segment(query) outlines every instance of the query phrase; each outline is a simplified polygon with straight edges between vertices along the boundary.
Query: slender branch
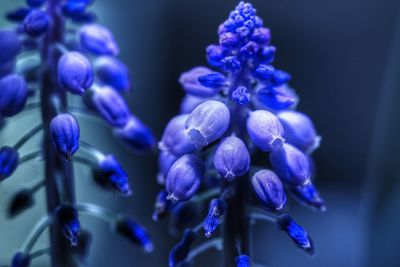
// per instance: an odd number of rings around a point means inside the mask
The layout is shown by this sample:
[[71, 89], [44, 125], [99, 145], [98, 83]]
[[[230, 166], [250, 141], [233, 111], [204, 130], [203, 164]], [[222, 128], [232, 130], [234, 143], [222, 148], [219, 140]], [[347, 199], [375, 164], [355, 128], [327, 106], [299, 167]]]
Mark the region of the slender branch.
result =
[[53, 221], [52, 217], [46, 216], [40, 219], [31, 231], [25, 240], [23, 244], [21, 249], [24, 253], [29, 254], [32, 249], [41, 235], [45, 230]]
[[21, 157], [19, 161], [19, 165], [20, 165], [29, 161], [33, 159], [37, 158], [42, 155], [42, 151], [40, 150], [36, 151], [35, 151]]
[[80, 146], [83, 148], [87, 150], [87, 152], [99, 161], [103, 159], [104, 159], [105, 155], [93, 146], [87, 142], [82, 140], [80, 140]]
[[113, 223], [117, 218], [118, 216], [113, 212], [100, 206], [89, 203], [82, 203], [76, 205], [77, 210], [81, 213], [85, 213], [92, 216], [99, 218], [109, 223]]
[[192, 198], [192, 201], [199, 202], [201, 202], [217, 196], [219, 195], [220, 191], [220, 189], [216, 187], [208, 190], [196, 195]]
[[277, 216], [273, 214], [259, 208], [253, 207], [249, 207], [246, 211], [248, 217], [252, 219], [265, 221], [275, 223], [277, 218]]
[[223, 243], [221, 238], [215, 238], [210, 240], [209, 240], [191, 250], [187, 258], [187, 260], [191, 260], [193, 259], [202, 253], [210, 249], [215, 248], [221, 251]]
[[96, 162], [93, 161], [84, 157], [78, 156], [73, 156], [72, 160], [75, 162], [77, 162], [85, 165], [91, 168], [97, 167], [96, 166]]
[[21, 148], [24, 144], [32, 138], [40, 131], [43, 129], [43, 124], [40, 124], [31, 129], [26, 133], [24, 135], [13, 147], [17, 150]]
[[45, 180], [42, 180], [40, 181], [30, 188], [30, 190], [32, 194], [39, 190], [41, 188], [45, 185]]
[[50, 254], [50, 248], [42, 248], [44, 249], [40, 249], [30, 254], [31, 261], [32, 260], [36, 258], [41, 257], [41, 256]]

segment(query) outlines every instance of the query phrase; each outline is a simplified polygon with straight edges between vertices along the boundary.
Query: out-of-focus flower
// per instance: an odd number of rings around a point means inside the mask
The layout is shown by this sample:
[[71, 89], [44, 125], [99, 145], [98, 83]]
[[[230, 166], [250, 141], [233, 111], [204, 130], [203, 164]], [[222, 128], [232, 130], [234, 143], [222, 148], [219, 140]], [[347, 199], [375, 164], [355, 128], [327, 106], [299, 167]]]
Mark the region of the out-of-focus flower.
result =
[[45, 0], [26, 0], [27, 5], [31, 7], [39, 7], [44, 4]]
[[276, 210], [279, 210], [283, 208], [287, 200], [283, 185], [276, 174], [271, 171], [267, 169], [263, 169], [258, 171], [254, 174], [252, 178], [252, 182], [253, 188], [260, 202], [269, 208]]
[[0, 148], [0, 181], [2, 181], [11, 176], [16, 169], [18, 165], [19, 157], [18, 151], [11, 147], [10, 147], [5, 146]]
[[119, 48], [111, 32], [105, 27], [101, 25], [97, 24], [90, 24], [82, 26], [79, 32], [81, 45], [86, 49], [91, 52], [97, 55], [117, 55], [119, 52]]
[[200, 104], [210, 99], [207, 98], [199, 97], [189, 94], [187, 94], [183, 99], [181, 102], [180, 107], [180, 114], [186, 114], [190, 113]]
[[29, 255], [23, 252], [18, 252], [13, 256], [12, 260], [11, 267], [29, 267], [31, 262], [31, 259]]
[[298, 201], [306, 206], [311, 207], [315, 209], [320, 211], [324, 211], [326, 210], [325, 201], [321, 198], [319, 193], [314, 185], [310, 180], [309, 182], [304, 185], [290, 187], [290, 190], [293, 195]]
[[31, 10], [30, 8], [26, 7], [20, 7], [6, 13], [6, 18], [11, 21], [14, 22], [21, 22], [24, 20]]
[[64, 113], [58, 115], [51, 120], [50, 127], [50, 131], [52, 140], [58, 152], [62, 155], [68, 160], [70, 160], [73, 154], [78, 150], [79, 146], [80, 129], [77, 120], [70, 114]]
[[21, 189], [23, 190], [18, 191], [12, 198], [8, 207], [7, 213], [10, 218], [12, 218], [16, 216], [22, 212], [28, 209], [33, 206], [34, 202], [31, 191], [26, 189]]
[[120, 216], [122, 217], [118, 218], [115, 224], [115, 228], [116, 232], [123, 236], [132, 242], [140, 246], [147, 252], [152, 252], [154, 248], [152, 241], [150, 238], [150, 236], [144, 227], [139, 224], [130, 218], [126, 216]]
[[263, 106], [269, 109], [274, 110], [282, 110], [290, 108], [296, 105], [298, 100], [297, 96], [292, 89], [285, 85], [277, 87], [268, 86], [261, 89], [257, 92], [256, 98], [259, 103]]
[[0, 30], [0, 62], [3, 66], [3, 64], [12, 60], [17, 56], [21, 49], [21, 42], [16, 32], [11, 30]]
[[246, 255], [243, 254], [238, 256], [235, 259], [235, 260], [237, 267], [250, 267], [250, 258]]
[[162, 190], [157, 195], [154, 207], [154, 211], [152, 217], [154, 221], [158, 221], [164, 218], [168, 213], [170, 208], [171, 208], [172, 204], [169, 200], [167, 200], [168, 193], [164, 190]]
[[27, 85], [25, 81], [21, 76], [15, 74], [11, 74], [4, 77], [0, 80], [0, 115], [4, 117], [9, 117], [13, 116], [21, 111], [25, 105], [28, 96], [28, 92]]
[[[200, 97], [209, 97], [214, 95], [218, 93], [220, 89], [224, 82], [223, 76], [217, 75], [218, 79], [219, 77], [219, 82], [215, 83], [216, 79], [211, 79], [216, 77], [213, 71], [205, 67], [199, 66], [181, 74], [179, 80], [185, 92], [192, 95]], [[212, 84], [211, 80], [215, 81], [214, 82], [213, 86], [208, 86]]]
[[163, 176], [165, 176], [167, 175], [169, 170], [172, 165], [179, 157], [171, 153], [165, 151], [161, 151], [159, 155], [159, 159], [158, 160], [160, 171]]
[[212, 234], [217, 228], [219, 224], [220, 217], [224, 215], [226, 207], [226, 205], [225, 201], [219, 198], [216, 198], [211, 200], [209, 205], [208, 214], [203, 223], [203, 227], [205, 232], [205, 237], [210, 238]]
[[98, 58], [95, 62], [95, 72], [99, 80], [103, 83], [110, 86], [116, 90], [121, 93], [131, 91], [132, 87], [131, 77], [128, 69], [126, 65], [115, 57], [107, 56], [103, 56]]
[[45, 33], [49, 27], [50, 21], [49, 17], [47, 13], [39, 9], [33, 9], [25, 18], [23, 22], [23, 28], [25, 32], [29, 35], [33, 37], [37, 37]]
[[57, 219], [57, 220], [61, 227], [65, 238], [69, 240], [71, 246], [76, 246], [78, 243], [78, 238], [80, 231], [80, 223], [78, 219], [78, 213], [76, 209], [73, 205], [69, 204], [61, 204], [56, 210], [55, 215]]
[[197, 238], [198, 234], [193, 231], [189, 229], [185, 230], [185, 231], [181, 241], [170, 251], [169, 258], [169, 267], [175, 267], [179, 266], [180, 263], [185, 261], [190, 251], [191, 247], [193, 243]]

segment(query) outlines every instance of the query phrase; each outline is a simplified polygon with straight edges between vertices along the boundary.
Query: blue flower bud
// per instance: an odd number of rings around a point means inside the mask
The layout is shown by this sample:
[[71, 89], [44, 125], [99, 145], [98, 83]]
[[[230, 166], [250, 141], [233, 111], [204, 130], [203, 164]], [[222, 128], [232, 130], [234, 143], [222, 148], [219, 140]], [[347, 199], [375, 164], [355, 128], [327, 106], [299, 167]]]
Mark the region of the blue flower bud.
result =
[[93, 12], [85, 12], [83, 15], [79, 16], [75, 16], [71, 18], [72, 21], [76, 23], [83, 24], [95, 23], [97, 19], [98, 19], [96, 14]]
[[168, 173], [166, 181], [166, 189], [169, 194], [167, 198], [174, 202], [180, 201], [184, 201], [190, 199], [197, 191], [200, 185], [200, 182], [204, 175], [204, 164], [202, 160], [196, 156], [191, 154], [186, 154], [178, 159], [171, 167]]
[[64, 15], [71, 18], [75, 17], [79, 17], [84, 15], [85, 14], [87, 5], [85, 3], [79, 2], [67, 2], [62, 6], [62, 10]]
[[0, 181], [2, 181], [11, 176], [16, 169], [18, 165], [19, 157], [18, 151], [11, 147], [4, 146], [0, 148]]
[[263, 22], [262, 18], [258, 17], [260, 16], [256, 16], [255, 15], [254, 20], [255, 27], [261, 27], [263, 26]]
[[152, 217], [152, 218], [154, 221], [158, 221], [164, 218], [168, 215], [169, 211], [169, 210], [172, 206], [172, 202], [167, 199], [168, 194], [165, 190], [161, 190], [157, 196], [156, 201], [154, 207], [154, 211]]
[[226, 77], [222, 74], [217, 72], [213, 72], [208, 74], [200, 76], [199, 77], [198, 79], [201, 85], [211, 88], [218, 88], [223, 87], [226, 81]]
[[199, 77], [207, 75], [214, 73], [213, 71], [205, 67], [200, 66], [198, 67], [192, 68], [192, 69], [186, 72], [182, 73], [179, 79], [179, 83], [181, 84], [183, 88], [186, 93], [201, 97], [208, 97], [213, 96], [219, 92], [219, 88], [202, 85], [199, 79]]
[[298, 103], [298, 98], [294, 91], [290, 88], [284, 85], [277, 87], [268, 87], [262, 88], [257, 92], [256, 97], [258, 102], [263, 106], [269, 109], [276, 110], [281, 110], [289, 108], [294, 106]]
[[243, 105], [248, 103], [250, 101], [251, 95], [247, 89], [247, 88], [243, 86], [239, 86], [239, 87], [235, 89], [232, 93], [232, 99], [236, 101], [239, 105]]
[[148, 151], [153, 149], [156, 143], [155, 137], [150, 128], [133, 115], [131, 115], [128, 121], [124, 127], [119, 128], [115, 128], [113, 131], [116, 137], [120, 139], [126, 146], [134, 151]]
[[33, 206], [34, 202], [34, 200], [32, 196], [32, 190], [23, 189], [14, 194], [8, 206], [7, 214], [9, 218], [12, 218], [16, 216]]
[[97, 168], [93, 168], [93, 178], [97, 184], [105, 189], [112, 189], [122, 194], [122, 196], [129, 197], [132, 193], [131, 188], [129, 184], [128, 174], [125, 172], [120, 164], [117, 160], [113, 155], [108, 155], [101, 159], [98, 163]]
[[164, 151], [174, 154], [178, 156], [188, 153], [190, 153], [196, 150], [195, 146], [192, 144], [189, 136], [185, 130], [185, 124], [189, 116], [190, 115], [184, 114], [185, 115], [180, 115], [173, 118], [170, 121], [167, 125], [162, 136], [161, 140], [159, 144], [159, 148]]
[[18, 252], [13, 256], [12, 260], [11, 267], [29, 267], [31, 262], [31, 259], [29, 254], [25, 254], [24, 252]]
[[264, 110], [257, 110], [250, 114], [247, 120], [247, 130], [250, 137], [253, 142], [257, 147], [266, 152], [275, 150], [281, 147], [284, 141], [283, 134], [283, 127], [280, 122], [278, 118], [272, 113]]
[[267, 65], [272, 63], [275, 57], [276, 49], [274, 46], [263, 46], [259, 51], [259, 59], [263, 64], [267, 64]]
[[273, 75], [272, 80], [272, 84], [275, 86], [279, 86], [284, 84], [290, 81], [291, 80], [291, 76], [287, 72], [280, 70], [276, 70], [274, 74]]
[[218, 101], [210, 100], [203, 103], [198, 106], [192, 111], [187, 120], [185, 126], [187, 132], [190, 137], [191, 141], [197, 148], [201, 148], [218, 139], [225, 133], [228, 128], [230, 121], [230, 114], [229, 110], [226, 105]]
[[186, 94], [182, 100], [180, 106], [180, 113], [183, 114], [191, 113], [198, 105], [206, 101], [211, 100], [208, 98], [204, 98], [195, 96], [190, 94]]
[[79, 146], [80, 129], [77, 121], [74, 116], [66, 113], [58, 115], [51, 120], [50, 127], [50, 131], [52, 140], [59, 154], [63, 155], [67, 160], [70, 160], [73, 154], [78, 150]]
[[208, 62], [211, 66], [218, 67], [222, 65], [221, 61], [225, 56], [225, 51], [221, 46], [217, 45], [209, 45], [206, 49], [206, 53]]
[[280, 179], [289, 184], [296, 185], [302, 185], [306, 184], [309, 180], [311, 176], [311, 170], [310, 166], [309, 161], [306, 155], [295, 147], [289, 144], [283, 144], [280, 149], [275, 150], [271, 152], [270, 157], [271, 162], [274, 169]]
[[219, 36], [219, 44], [223, 47], [228, 49], [233, 48], [238, 44], [238, 39], [236, 35], [236, 34], [229, 32], [225, 32]]
[[304, 114], [296, 111], [291, 111], [289, 110], [278, 113], [278, 116], [284, 128], [284, 136], [288, 143], [292, 144], [302, 151], [306, 153], [311, 153], [318, 147], [320, 142], [320, 138], [317, 134], [314, 126], [310, 118]]
[[26, 0], [27, 5], [31, 7], [39, 7], [44, 4], [45, 0]]
[[213, 159], [215, 169], [219, 172], [219, 174], [229, 181], [231, 181], [236, 177], [241, 176], [247, 173], [250, 167], [250, 155], [246, 146], [243, 141], [239, 138], [235, 136], [230, 136], [221, 141], [221, 142], [218, 146], [214, 155], [214, 161]]
[[79, 32], [81, 45], [86, 49], [91, 52], [97, 55], [119, 55], [119, 48], [111, 32], [105, 27], [101, 25], [97, 24], [88, 24], [90, 25], [85, 25], [81, 28]]
[[127, 104], [120, 94], [116, 92], [116, 91], [109, 87], [105, 86], [105, 87], [90, 90], [90, 103], [93, 108], [98, 112], [100, 116], [104, 119], [112, 126], [117, 127], [121, 127], [127, 124], [129, 118], [131, 114], [129, 108]]
[[19, 8], [12, 10], [6, 13], [6, 17], [9, 21], [16, 22], [22, 22], [30, 12], [31, 10], [30, 8], [24, 7], [19, 7]]
[[326, 211], [325, 201], [321, 198], [319, 193], [316, 188], [310, 180], [307, 184], [298, 186], [290, 187], [290, 190], [292, 194], [296, 199], [298, 201], [304, 205], [315, 209], [319, 211]]
[[205, 233], [206, 238], [210, 238], [212, 233], [216, 230], [219, 225], [219, 221], [220, 217], [224, 215], [226, 208], [226, 204], [224, 200], [217, 198], [211, 200], [209, 205], [208, 214], [204, 221], [203, 226]]
[[275, 69], [274, 67], [270, 65], [260, 64], [255, 70], [252, 75], [253, 75], [253, 77], [261, 81], [268, 81], [272, 78], [274, 73], [275, 73]]
[[121, 61], [116, 58], [108, 56], [102, 56], [96, 60], [95, 65], [95, 72], [97, 76], [101, 82], [108, 85], [112, 87], [116, 90], [120, 92], [127, 92], [131, 90], [132, 86], [131, 77], [128, 69], [126, 65]]
[[283, 184], [275, 173], [267, 169], [263, 169], [258, 171], [254, 174], [252, 178], [252, 182], [253, 188], [258, 198], [263, 204], [269, 208], [276, 210], [281, 210], [284, 206], [287, 200]]
[[16, 32], [11, 30], [0, 30], [0, 62], [2, 65], [15, 59], [15, 58], [21, 50], [21, 42]]
[[161, 152], [159, 155], [159, 159], [158, 161], [160, 170], [162, 175], [165, 176], [167, 175], [169, 170], [172, 165], [178, 158], [179, 157], [175, 155], [165, 151], [161, 151]]
[[58, 80], [61, 87], [71, 93], [80, 95], [84, 93], [93, 83], [93, 70], [91, 64], [87, 58], [81, 54], [77, 52], [68, 52], [61, 57], [58, 64]]
[[237, 267], [250, 267], [250, 260], [249, 256], [243, 254], [238, 256], [235, 259], [235, 260]]
[[33, 9], [26, 17], [23, 22], [23, 28], [25, 32], [29, 35], [33, 37], [37, 37], [46, 32], [48, 28], [50, 23], [50, 19], [47, 13], [39, 9]]
[[240, 70], [241, 68], [241, 64], [239, 60], [238, 60], [236, 56], [226, 56], [228, 57], [224, 57], [221, 61], [222, 64], [224, 69], [228, 71], [236, 72]]
[[121, 216], [117, 221], [115, 227], [115, 229], [118, 233], [126, 238], [135, 244], [136, 244], [142, 247], [145, 251], [146, 252], [152, 252], [154, 248], [154, 246], [150, 237], [150, 236], [144, 227], [139, 224], [130, 218], [126, 216]]
[[76, 209], [73, 205], [69, 204], [62, 204], [56, 208], [55, 214], [56, 218], [62, 229], [64, 237], [70, 241], [71, 246], [76, 246], [78, 243], [78, 237], [80, 233], [80, 223], [78, 217], [78, 213]]
[[307, 253], [312, 254], [314, 253], [314, 249], [312, 240], [310, 238], [304, 228], [303, 228], [294, 221], [289, 215], [285, 214], [278, 217], [277, 221], [277, 225], [279, 229], [286, 232], [295, 244], [300, 248], [306, 251]]
[[191, 247], [194, 242], [198, 237], [198, 234], [193, 231], [189, 229], [185, 230], [185, 231], [181, 241], [171, 249], [169, 256], [169, 267], [175, 267], [179, 266], [180, 263], [185, 261], [190, 251]]
[[252, 40], [260, 44], [264, 44], [262, 45], [268, 44], [271, 40], [271, 34], [269, 29], [267, 28], [255, 28], [251, 36], [251, 40]]
[[259, 49], [259, 47], [256, 42], [251, 41], [246, 44], [240, 49], [240, 54], [247, 58], [252, 58], [256, 56]]
[[13, 74], [3, 77], [0, 81], [0, 115], [4, 117], [9, 117], [13, 116], [21, 111], [25, 105], [28, 96], [28, 92], [27, 85], [24, 79], [20, 76]]
[[251, 30], [247, 27], [245, 26], [243, 26], [236, 29], [237, 36], [242, 39], [246, 38], [251, 34]]

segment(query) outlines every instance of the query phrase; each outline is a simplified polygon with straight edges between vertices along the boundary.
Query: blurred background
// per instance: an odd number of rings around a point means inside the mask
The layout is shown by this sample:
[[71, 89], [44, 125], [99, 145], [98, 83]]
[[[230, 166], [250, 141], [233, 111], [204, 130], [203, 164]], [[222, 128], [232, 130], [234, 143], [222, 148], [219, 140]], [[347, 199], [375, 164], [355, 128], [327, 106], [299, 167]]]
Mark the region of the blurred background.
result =
[[[253, 260], [270, 267], [317, 266], [339, 267], [400, 266], [400, 254], [398, 250], [400, 243], [400, 143], [400, 77], [400, 26], [398, 18], [400, 4], [398, 0], [338, 0], [332, 1], [252, 0], [267, 27], [272, 30], [273, 43], [278, 49], [275, 65], [291, 73], [293, 79], [291, 83], [300, 96], [299, 109], [311, 116], [323, 140], [315, 154], [318, 176], [316, 183], [329, 206], [326, 213], [315, 213], [299, 205], [290, 205], [291, 214], [305, 227], [313, 238], [317, 249], [317, 255], [311, 258], [293, 246], [292, 242], [272, 225], [257, 222], [252, 230]], [[121, 57], [131, 69], [135, 90], [127, 98], [134, 113], [148, 123], [159, 137], [167, 121], [178, 112], [180, 99], [184, 95], [177, 82], [180, 73], [198, 65], [205, 65], [205, 46], [217, 42], [217, 27], [239, 1], [217, 0], [158, 0], [142, 1], [120, 0], [98, 0], [94, 7], [102, 23], [111, 29], [120, 45]], [[168, 236], [167, 223], [156, 223], [151, 220], [154, 198], [159, 188], [156, 182], [156, 156], [135, 156], [113, 139], [107, 126], [99, 120], [91, 120], [83, 116], [79, 120], [82, 127], [82, 139], [90, 141], [106, 152], [116, 154], [131, 176], [134, 194], [130, 199], [123, 199], [100, 190], [91, 181], [89, 170], [83, 167], [76, 168], [77, 194], [79, 201], [97, 203], [114, 211], [130, 213], [141, 223], [147, 226], [154, 240], [156, 249], [153, 255], [147, 255], [112, 232], [105, 223], [89, 217], [82, 217], [82, 226], [93, 232], [94, 238], [88, 265], [100, 267], [117, 266], [167, 266], [168, 251], [179, 239]], [[42, 190], [36, 197], [36, 207], [11, 221], [0, 213], [0, 265], [7, 264], [45, 208]], [[32, 163], [21, 168], [9, 179], [0, 185], [0, 209], [4, 211], [11, 196], [18, 189], [34, 184], [43, 175], [41, 165]], [[23, 113], [12, 119], [0, 134], [0, 145], [10, 145], [29, 128], [30, 121], [40, 118], [32, 113]], [[195, 266], [219, 266], [218, 253], [214, 252], [198, 258]], [[2, 13], [23, 1], [1, 0], [0, 7]], [[31, 266], [49, 266], [48, 260], [44, 257], [33, 262]], [[48, 239], [45, 235], [37, 246], [45, 245]], [[34, 146], [26, 146], [24, 151], [31, 151]], [[8, 25], [1, 19], [1, 26]]]

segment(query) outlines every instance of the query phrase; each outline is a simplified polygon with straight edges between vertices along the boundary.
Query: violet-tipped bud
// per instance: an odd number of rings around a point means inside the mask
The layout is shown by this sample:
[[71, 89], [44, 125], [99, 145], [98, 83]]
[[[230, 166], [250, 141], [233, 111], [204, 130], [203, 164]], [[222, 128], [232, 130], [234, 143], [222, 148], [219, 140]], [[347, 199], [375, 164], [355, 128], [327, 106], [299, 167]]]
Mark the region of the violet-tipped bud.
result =
[[113, 131], [114, 135], [122, 141], [126, 146], [134, 151], [143, 152], [150, 151], [155, 147], [156, 143], [156, 139], [151, 129], [142, 122], [136, 117], [134, 115], [130, 115], [127, 123], [123, 127], [119, 128], [115, 128]]
[[226, 71], [237, 72], [242, 68], [240, 60], [235, 56], [228, 56], [226, 57], [225, 57], [221, 60], [222, 66]]
[[58, 153], [65, 157], [68, 160], [70, 160], [73, 154], [77, 151], [79, 147], [80, 129], [78, 122], [72, 114], [63, 113], [58, 115], [51, 120], [50, 127], [50, 131], [52, 140]]
[[204, 175], [204, 162], [200, 158], [195, 155], [190, 154], [186, 154], [178, 159], [171, 167], [168, 173], [166, 181], [166, 189], [169, 194], [167, 198], [174, 202], [180, 201], [184, 201], [190, 199], [197, 191], [200, 185], [200, 182]]
[[260, 64], [255, 70], [252, 75], [253, 75], [253, 77], [261, 81], [268, 81], [272, 79], [274, 72], [275, 74], [275, 69], [274, 67], [270, 65]]
[[201, 97], [208, 97], [213, 96], [219, 92], [219, 87], [212, 87], [203, 85], [200, 80], [200, 77], [203, 77], [202, 80], [205, 84], [209, 85], [206, 80], [206, 76], [214, 73], [213, 71], [205, 67], [199, 66], [192, 69], [186, 72], [182, 73], [179, 79], [179, 83], [182, 85], [183, 89], [186, 93]]
[[229, 181], [232, 181], [236, 177], [241, 176], [248, 172], [250, 165], [250, 155], [246, 146], [243, 141], [239, 138], [235, 136], [230, 136], [222, 140], [218, 146], [214, 155], [213, 161], [215, 169], [217, 170], [220, 175]]
[[33, 196], [32, 195], [32, 191], [27, 189], [23, 189], [14, 194], [8, 206], [7, 214], [9, 218], [12, 218], [16, 216], [33, 206], [34, 202]]
[[279, 229], [286, 232], [292, 240], [297, 246], [305, 251], [310, 254], [314, 254], [314, 250], [313, 243], [311, 239], [308, 235], [304, 228], [297, 224], [289, 215], [285, 214], [280, 216], [279, 216], [276, 222]]
[[19, 155], [18, 151], [11, 147], [5, 146], [0, 148], [0, 182], [11, 176], [17, 168], [19, 159]]
[[84, 25], [79, 31], [81, 45], [86, 49], [91, 52], [97, 55], [118, 55], [119, 51], [119, 47], [112, 34], [107, 28], [101, 25], [97, 24], [91, 24], [87, 25]]
[[218, 88], [223, 87], [226, 81], [226, 77], [222, 74], [218, 72], [213, 72], [211, 73], [199, 76], [198, 79], [201, 85], [211, 88]]
[[280, 148], [284, 142], [283, 133], [283, 127], [278, 118], [272, 113], [268, 111], [262, 110], [258, 110], [251, 113], [248, 117], [246, 127], [251, 140], [257, 147], [266, 152], [275, 150]]
[[103, 83], [110, 86], [116, 90], [121, 93], [131, 91], [132, 85], [130, 73], [127, 67], [123, 62], [116, 58], [109, 56], [102, 56], [96, 60], [94, 65], [95, 67], [95, 72], [98, 79]]
[[201, 104], [194, 109], [190, 114], [186, 122], [185, 126], [187, 133], [190, 137], [192, 143], [199, 149], [217, 140], [225, 133], [228, 128], [230, 121], [230, 114], [229, 110], [226, 105], [221, 102], [213, 100], [209, 100]]
[[20, 75], [11, 74], [4, 77], [0, 80], [0, 115], [4, 117], [9, 117], [13, 116], [21, 111], [25, 105], [28, 95], [27, 83], [25, 81]]
[[278, 177], [286, 183], [293, 185], [303, 185], [309, 181], [311, 176], [311, 170], [310, 166], [309, 161], [306, 155], [295, 147], [289, 144], [283, 144], [283, 146], [279, 149], [271, 151], [270, 157], [271, 163]]
[[169, 255], [169, 267], [175, 267], [179, 266], [179, 264], [185, 261], [189, 254], [191, 247], [194, 242], [198, 237], [198, 234], [192, 230], [191, 229], [187, 229], [184, 233], [182, 238], [181, 241], [172, 248]]
[[259, 54], [259, 59], [261, 63], [266, 64], [271, 64], [274, 60], [276, 51], [276, 47], [272, 46], [265, 46], [261, 48], [260, 48], [258, 52]]
[[279, 86], [284, 84], [290, 81], [291, 79], [291, 78], [290, 74], [284, 71], [280, 70], [276, 70], [273, 75], [271, 81], [274, 86]]
[[87, 58], [83, 55], [77, 52], [68, 52], [61, 57], [58, 63], [58, 80], [61, 87], [71, 93], [80, 95], [84, 93], [93, 83], [93, 70], [91, 64]]
[[243, 254], [241, 255], [240, 255], [235, 258], [236, 266], [239, 267], [250, 267], [250, 260], [249, 256]]
[[221, 61], [225, 56], [225, 51], [221, 46], [217, 45], [210, 45], [206, 48], [206, 52], [208, 63], [212, 66], [216, 67], [220, 67], [222, 65]]
[[3, 64], [12, 60], [16, 57], [21, 50], [21, 43], [20, 39], [18, 35], [15, 31], [11, 30], [0, 30], [0, 62], [3, 66]]
[[306, 153], [312, 153], [319, 145], [321, 139], [317, 134], [314, 126], [310, 118], [306, 115], [302, 113], [295, 111], [288, 111], [290, 110], [278, 113], [278, 117], [280, 120], [284, 128], [284, 136], [287, 142], [295, 146], [302, 151]]
[[117, 220], [114, 227], [116, 232], [129, 240], [135, 244], [143, 248], [145, 252], [153, 252], [154, 246], [149, 234], [145, 228], [141, 225], [129, 217], [125, 216], [120, 216]]
[[131, 195], [132, 193], [127, 173], [123, 169], [121, 165], [113, 155], [107, 155], [98, 162], [97, 167], [93, 169], [93, 177], [96, 183], [100, 186], [105, 189], [109, 189], [114, 190], [118, 192], [122, 195], [127, 197]]
[[9, 21], [16, 22], [22, 22], [27, 16], [31, 10], [30, 8], [26, 7], [20, 7], [13, 10], [11, 10], [6, 13], [6, 17]]
[[185, 154], [190, 153], [196, 150], [195, 146], [191, 143], [190, 137], [187, 133], [185, 129], [185, 124], [189, 116], [188, 114], [183, 114], [185, 115], [180, 115], [176, 116], [170, 120], [165, 129], [158, 147], [163, 151], [165, 151], [174, 154], [178, 156]]
[[267, 28], [262, 27], [260, 28], [255, 28], [251, 36], [251, 40], [263, 45], [268, 44], [271, 40], [271, 33], [269, 29]]
[[310, 181], [304, 185], [290, 187], [290, 191], [296, 200], [305, 206], [310, 207], [316, 210], [321, 211], [326, 211], [326, 208], [325, 201], [321, 198], [319, 193], [317, 189], [314, 184]]
[[180, 114], [185, 114], [190, 113], [200, 104], [211, 99], [207, 98], [204, 98], [195, 96], [190, 94], [186, 94], [182, 100], [180, 106]]
[[172, 206], [172, 202], [167, 199], [168, 193], [164, 190], [163, 190], [158, 193], [154, 206], [154, 210], [153, 213], [152, 218], [154, 221], [158, 221], [164, 218], [168, 215], [169, 211], [169, 210]]
[[256, 99], [260, 104], [268, 109], [276, 110], [280, 110], [287, 109], [296, 105], [298, 101], [298, 97], [292, 89], [285, 85], [277, 87], [271, 87], [271, 86], [263, 88], [258, 91], [256, 95]]
[[87, 5], [84, 3], [80, 1], [69, 1], [62, 6], [62, 11], [64, 15], [71, 18], [80, 17], [84, 15], [86, 11]]
[[70, 204], [60, 204], [62, 205], [58, 206], [55, 212], [55, 216], [62, 230], [64, 237], [69, 240], [71, 246], [76, 246], [78, 243], [78, 238], [80, 231], [80, 223], [78, 219], [78, 212], [74, 206]]
[[32, 9], [26, 17], [23, 22], [23, 28], [25, 32], [29, 35], [33, 37], [37, 37], [43, 34], [47, 31], [48, 28], [50, 23], [50, 19], [47, 13], [39, 9]]
[[284, 206], [287, 200], [283, 184], [275, 173], [267, 169], [263, 169], [258, 171], [254, 174], [252, 178], [252, 182], [253, 188], [258, 198], [263, 205], [274, 210], [281, 210]]
[[205, 232], [205, 237], [210, 238], [213, 232], [218, 228], [219, 224], [220, 217], [224, 215], [226, 209], [226, 205], [225, 201], [219, 198], [215, 198], [210, 201], [207, 217], [205, 219], [203, 223], [203, 227]]
[[46, 0], [26, 0], [27, 5], [31, 7], [39, 7], [43, 5], [45, 1]]
[[246, 87], [242, 86], [240, 86], [233, 91], [231, 96], [234, 101], [240, 105], [244, 105], [248, 103], [250, 101], [251, 95]]
[[251, 41], [250, 41], [240, 49], [240, 55], [241, 55], [247, 58], [254, 58], [256, 56], [259, 49], [259, 47], [255, 42]]
[[237, 46], [239, 40], [238, 39], [237, 35], [233, 33], [229, 32], [224, 32], [226, 33], [222, 33], [219, 37], [219, 44], [223, 47], [229, 49], [233, 48], [236, 46]]
[[29, 267], [31, 262], [31, 258], [30, 255], [23, 252], [18, 252], [12, 257], [11, 267]]
[[92, 89], [88, 90], [89, 92], [89, 104], [92, 108], [96, 110], [98, 114], [112, 126], [115, 127], [121, 127], [126, 125], [129, 119], [131, 114], [129, 108], [127, 104], [121, 95], [110, 87], [104, 86], [105, 87]]

